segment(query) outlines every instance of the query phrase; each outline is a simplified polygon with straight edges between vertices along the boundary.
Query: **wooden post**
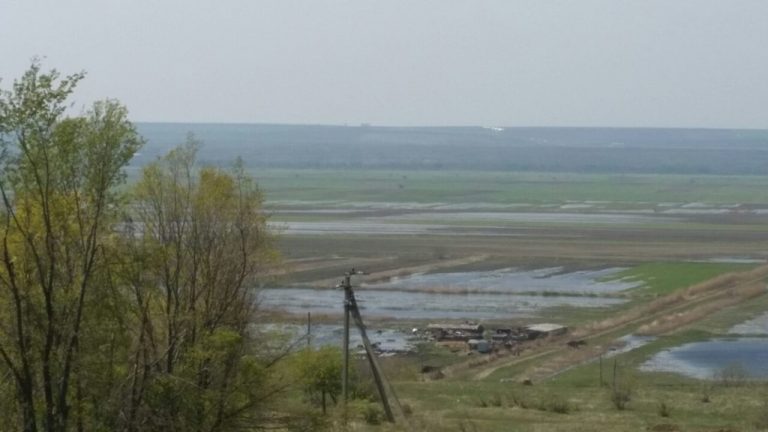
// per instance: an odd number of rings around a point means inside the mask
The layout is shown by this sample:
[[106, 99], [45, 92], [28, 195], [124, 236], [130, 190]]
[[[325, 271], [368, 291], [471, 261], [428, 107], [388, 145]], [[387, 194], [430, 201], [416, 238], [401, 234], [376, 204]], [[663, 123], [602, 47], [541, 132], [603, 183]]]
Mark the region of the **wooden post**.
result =
[[601, 353], [599, 357], [599, 386], [601, 389], [604, 385], [603, 374], [603, 354]]
[[342, 283], [342, 287], [344, 290], [344, 318], [343, 341], [343, 357], [342, 380], [342, 395], [345, 414], [348, 398], [348, 382], [349, 360], [350, 319], [350, 309], [351, 283], [350, 281], [351, 273], [347, 273]]
[[311, 312], [307, 312], [307, 344], [308, 348], [311, 348]]

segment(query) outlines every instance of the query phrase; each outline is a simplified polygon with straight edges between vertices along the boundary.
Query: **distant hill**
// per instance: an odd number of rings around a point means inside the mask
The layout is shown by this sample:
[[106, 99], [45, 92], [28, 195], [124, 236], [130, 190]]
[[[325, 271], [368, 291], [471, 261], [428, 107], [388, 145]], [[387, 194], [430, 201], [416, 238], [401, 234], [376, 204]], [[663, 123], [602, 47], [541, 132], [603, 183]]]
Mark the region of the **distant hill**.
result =
[[199, 155], [202, 162], [210, 164], [229, 164], [239, 154], [249, 167], [313, 168], [356, 168], [483, 170], [513, 170], [520, 171], [707, 174], [768, 174], [768, 130], [671, 129], [605, 128], [510, 128], [456, 127], [401, 127], [228, 124], [138, 123], [138, 129], [149, 142], [133, 162], [139, 165], [153, 159], [184, 140], [189, 131], [205, 143]]

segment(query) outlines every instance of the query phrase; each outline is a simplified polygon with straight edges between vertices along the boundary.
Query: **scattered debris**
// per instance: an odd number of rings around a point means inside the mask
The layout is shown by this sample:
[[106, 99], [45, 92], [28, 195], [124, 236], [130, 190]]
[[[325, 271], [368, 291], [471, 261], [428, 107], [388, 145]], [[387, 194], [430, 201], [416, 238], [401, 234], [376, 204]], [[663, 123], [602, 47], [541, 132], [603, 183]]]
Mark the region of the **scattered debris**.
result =
[[441, 323], [428, 325], [427, 330], [436, 341], [451, 340], [460, 340], [467, 341], [470, 339], [483, 339], [484, 328], [481, 324], [467, 322], [460, 324], [445, 324]]

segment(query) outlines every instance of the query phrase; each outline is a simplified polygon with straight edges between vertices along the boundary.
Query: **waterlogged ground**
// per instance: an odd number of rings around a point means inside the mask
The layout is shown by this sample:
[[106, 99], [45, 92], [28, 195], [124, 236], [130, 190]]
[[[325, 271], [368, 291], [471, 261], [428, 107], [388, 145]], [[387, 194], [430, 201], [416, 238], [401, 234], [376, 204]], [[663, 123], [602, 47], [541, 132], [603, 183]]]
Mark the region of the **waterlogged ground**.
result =
[[659, 352], [640, 366], [640, 370], [655, 372], [672, 372], [699, 379], [714, 379], [725, 370], [735, 368], [744, 372], [749, 378], [758, 379], [768, 379], [768, 338], [751, 337], [753, 338], [741, 337], [743, 338], [719, 338], [707, 341], [689, 343]]
[[[364, 316], [373, 317], [403, 319], [457, 319], [480, 320], [536, 317], [543, 309], [555, 307], [606, 307], [624, 303], [626, 299], [593, 297], [517, 295], [506, 295], [477, 293], [469, 294], [433, 294], [421, 292], [407, 292], [387, 290], [360, 290], [355, 294]], [[343, 295], [341, 291], [288, 288], [263, 290], [260, 295], [261, 307], [296, 314], [309, 312], [326, 315], [342, 314]]]
[[531, 236], [524, 229], [536, 227], [569, 227], [573, 229], [602, 228], [615, 230], [634, 228], [685, 229], [720, 228], [724, 226], [738, 230], [759, 230], [768, 223], [768, 209], [752, 204], [711, 204], [700, 202], [662, 202], [567, 201], [556, 203], [484, 203], [406, 202], [308, 201], [283, 201], [267, 203], [271, 216], [271, 226], [286, 235], [296, 236], [337, 235], [402, 235], [463, 236]]
[[752, 378], [768, 379], [768, 312], [733, 326], [728, 331], [728, 337], [717, 338], [705, 341], [689, 343], [661, 351], [642, 364], [640, 369], [646, 371], [672, 372], [700, 379], [712, 379], [727, 368], [737, 368], [742, 369]]
[[561, 267], [552, 267], [533, 270], [501, 269], [493, 271], [416, 274], [401, 278], [396, 277], [383, 283], [363, 285], [368, 288], [379, 289], [390, 289], [446, 293], [477, 292], [520, 294], [524, 293], [547, 294], [591, 295], [615, 293], [640, 286], [643, 282], [618, 279], [612, 277], [625, 270], [624, 268], [613, 268], [567, 272]]
[[[255, 326], [255, 330], [259, 332], [282, 335], [284, 339], [287, 339], [289, 344], [302, 345], [307, 345], [308, 338], [312, 346], [342, 346], [343, 336], [343, 327], [339, 325], [317, 324], [312, 324], [308, 335], [306, 325], [269, 323]], [[379, 350], [386, 352], [404, 352], [413, 350], [415, 339], [413, 335], [399, 330], [374, 327], [367, 328], [367, 334], [371, 343], [377, 346]], [[362, 346], [362, 339], [357, 329], [353, 328], [350, 333], [350, 346], [355, 347]]]
[[[627, 299], [607, 296], [638, 286], [638, 281], [609, 280], [623, 269], [618, 268], [565, 272], [560, 268], [547, 268], [536, 270], [524, 270], [506, 269], [484, 272], [463, 272], [420, 274], [364, 286], [356, 291], [358, 302], [365, 316], [402, 319], [457, 319], [476, 320], [530, 318], [540, 316], [547, 308], [562, 307], [608, 307], [625, 303]], [[298, 314], [310, 313], [332, 315], [342, 314], [343, 293], [339, 290], [293, 288], [271, 288], [260, 291], [261, 308]]]
[[610, 213], [534, 212], [479, 212], [475, 211], [457, 212], [406, 212], [402, 214], [371, 216], [370, 212], [345, 209], [309, 209], [305, 211], [290, 210], [274, 212], [271, 226], [286, 235], [414, 235], [489, 236], [508, 235], [521, 236], [525, 234], [505, 232], [509, 228], [523, 224], [547, 225], [602, 226], [660, 225], [686, 221], [682, 218], [651, 215]]

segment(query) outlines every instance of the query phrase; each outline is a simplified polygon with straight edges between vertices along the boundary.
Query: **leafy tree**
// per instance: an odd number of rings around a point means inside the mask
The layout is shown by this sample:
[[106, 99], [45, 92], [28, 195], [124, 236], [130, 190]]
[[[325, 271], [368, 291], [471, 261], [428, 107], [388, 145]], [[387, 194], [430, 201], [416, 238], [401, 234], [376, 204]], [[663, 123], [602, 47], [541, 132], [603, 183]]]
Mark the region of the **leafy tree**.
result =
[[247, 331], [257, 304], [253, 287], [262, 269], [269, 267], [277, 259], [261, 208], [261, 194], [253, 180], [246, 175], [239, 161], [231, 171], [208, 167], [197, 170], [195, 160], [198, 143], [190, 136], [186, 145], [173, 150], [164, 158], [145, 167], [133, 191], [127, 226], [133, 234], [125, 237], [122, 249], [129, 252], [121, 272], [127, 286], [126, 296], [131, 307], [135, 342], [132, 369], [137, 371], [131, 385], [131, 397], [127, 402], [126, 423], [129, 431], [145, 424], [144, 429], [165, 430], [228, 430], [232, 427], [255, 422], [253, 415], [275, 390], [267, 381], [267, 370], [273, 362], [256, 351], [258, 344]]
[[239, 162], [230, 170], [197, 167], [195, 139], [144, 168], [135, 187], [118, 189], [125, 178], [123, 169], [143, 143], [119, 102], [100, 101], [79, 117], [67, 117], [67, 101], [83, 74], [62, 77], [55, 71], [43, 72], [37, 62], [7, 91], [0, 92], [0, 386], [0, 418], [3, 426], [23, 431], [114, 430], [137, 431], [215, 431], [254, 427], [275, 421], [264, 414], [268, 400], [287, 385], [273, 370], [277, 359], [266, 356], [248, 329], [256, 312], [255, 281], [277, 258], [261, 207], [261, 192]]
[[317, 350], [307, 349], [297, 355], [297, 375], [305, 392], [310, 398], [321, 406], [324, 415], [327, 411], [327, 395], [335, 404], [341, 391], [342, 361], [341, 351], [337, 348], [325, 346]]
[[122, 169], [142, 143], [133, 126], [128, 122], [126, 110], [115, 101], [98, 102], [81, 117], [69, 118], [65, 115], [67, 99], [83, 75], [77, 74], [62, 78], [55, 70], [44, 74], [36, 61], [20, 80], [14, 82], [11, 90], [0, 93], [0, 145], [2, 150], [0, 184], [2, 198], [0, 268], [0, 360], [12, 378], [19, 415], [11, 411], [7, 418], [26, 431], [62, 431], [68, 428], [72, 415], [73, 399], [78, 399], [83, 391], [83, 375], [78, 367], [90, 333], [84, 327], [90, 301], [101, 296], [108, 260], [104, 253], [117, 203], [113, 188], [123, 180]]

